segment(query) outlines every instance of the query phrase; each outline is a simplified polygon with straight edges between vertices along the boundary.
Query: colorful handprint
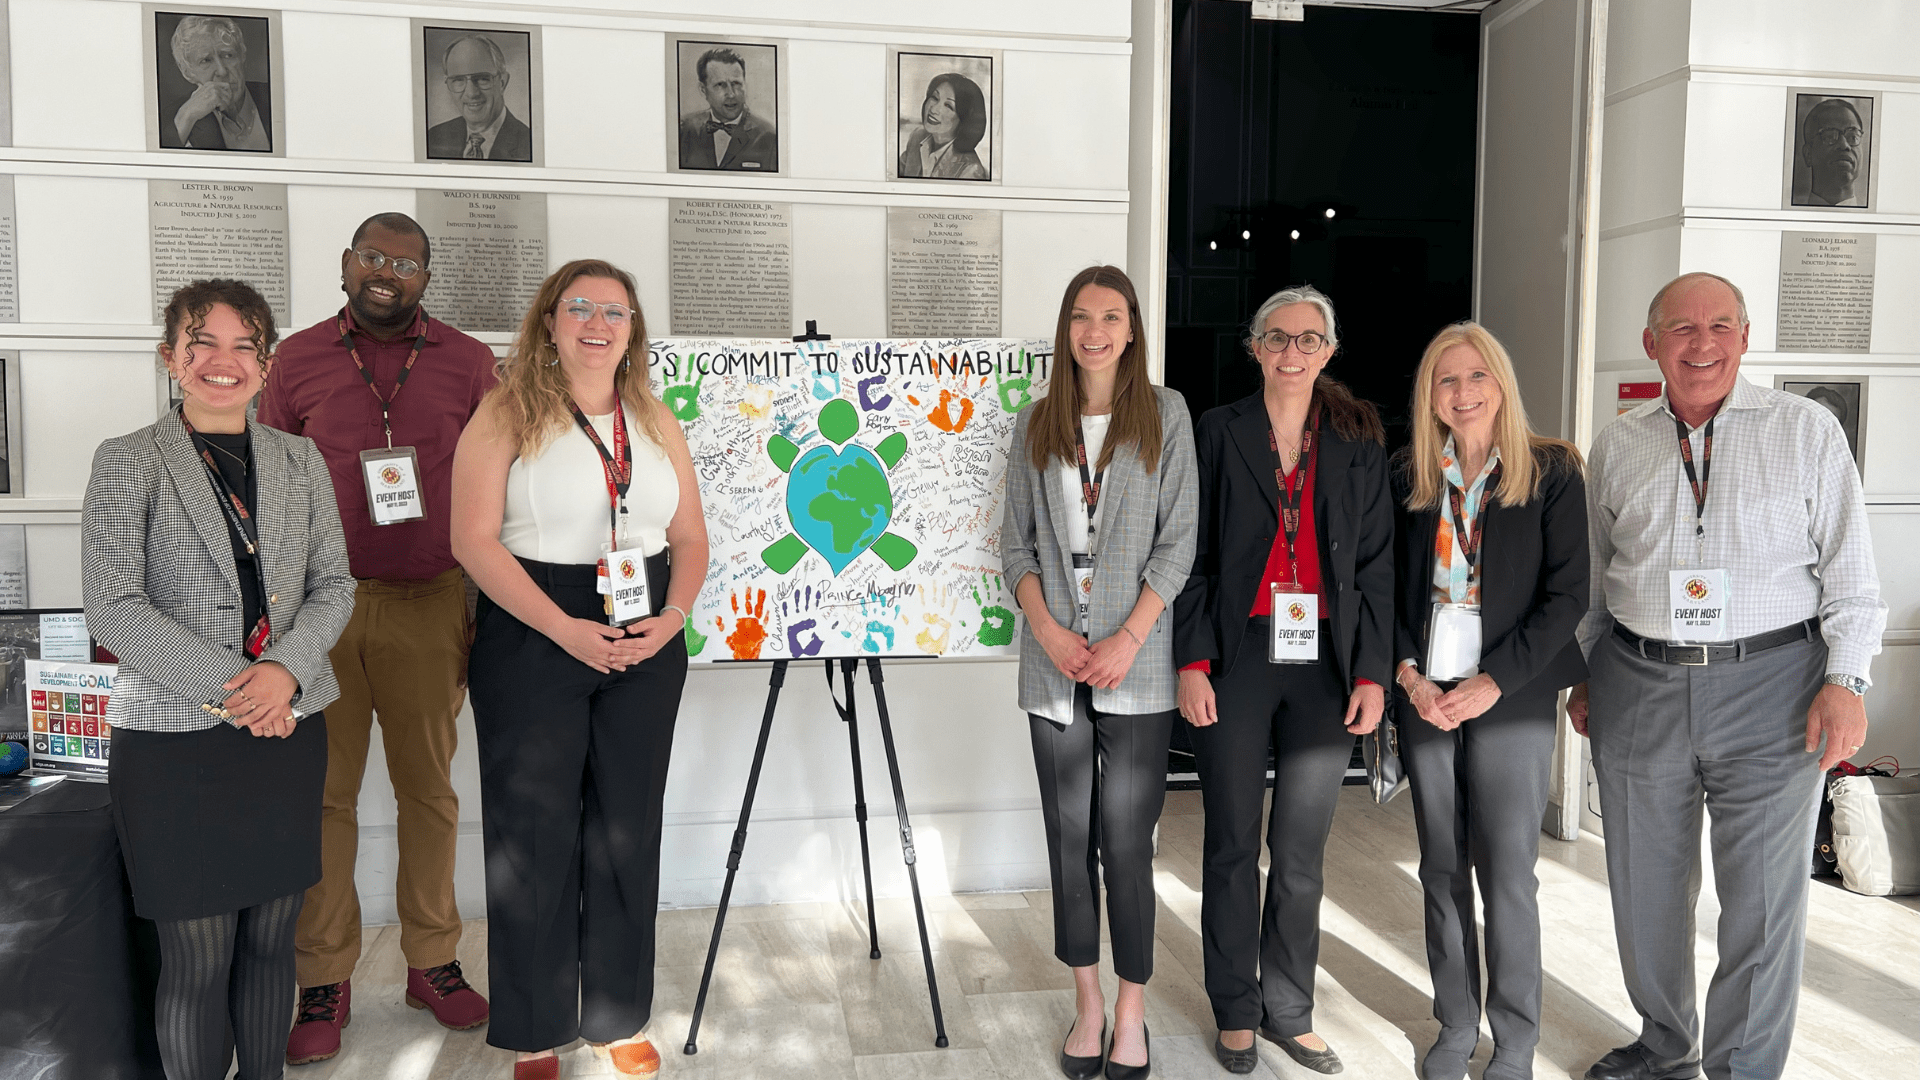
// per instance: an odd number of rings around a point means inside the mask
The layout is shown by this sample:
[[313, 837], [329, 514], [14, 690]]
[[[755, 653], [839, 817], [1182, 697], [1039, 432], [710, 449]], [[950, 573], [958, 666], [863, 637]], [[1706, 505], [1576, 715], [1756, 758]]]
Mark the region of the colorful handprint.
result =
[[[730, 596], [731, 607], [736, 617], [734, 628], [725, 638], [735, 660], [759, 660], [767, 635], [763, 620], [766, 607], [766, 590], [746, 588]], [[715, 623], [718, 628], [724, 630], [725, 626], [722, 618], [716, 616]]]

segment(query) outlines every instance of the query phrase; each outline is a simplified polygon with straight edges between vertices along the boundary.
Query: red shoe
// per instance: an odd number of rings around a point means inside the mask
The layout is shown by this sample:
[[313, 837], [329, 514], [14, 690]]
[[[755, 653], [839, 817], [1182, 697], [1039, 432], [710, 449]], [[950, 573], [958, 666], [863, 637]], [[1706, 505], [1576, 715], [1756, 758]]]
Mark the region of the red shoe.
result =
[[428, 969], [408, 968], [405, 1003], [412, 1008], [430, 1010], [441, 1025], [454, 1030], [466, 1030], [485, 1024], [490, 1016], [487, 1000], [473, 989], [461, 973], [459, 962], [455, 961]]
[[557, 1055], [515, 1062], [513, 1080], [559, 1080], [559, 1060]]
[[297, 1065], [330, 1059], [340, 1051], [342, 1030], [350, 1021], [350, 981], [344, 980], [338, 983], [302, 988], [297, 1018], [288, 1038], [286, 1058], [289, 1065]]

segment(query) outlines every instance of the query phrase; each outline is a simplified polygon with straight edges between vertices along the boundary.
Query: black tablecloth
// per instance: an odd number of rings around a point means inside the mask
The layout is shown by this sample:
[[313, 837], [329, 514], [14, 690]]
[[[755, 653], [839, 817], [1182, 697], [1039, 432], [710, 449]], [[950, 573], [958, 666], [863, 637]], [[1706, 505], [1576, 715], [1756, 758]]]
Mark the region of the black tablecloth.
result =
[[151, 924], [135, 917], [111, 817], [108, 785], [67, 780], [0, 814], [0, 1080], [163, 1080], [154, 1034], [152, 1004], [158, 969], [158, 951]]

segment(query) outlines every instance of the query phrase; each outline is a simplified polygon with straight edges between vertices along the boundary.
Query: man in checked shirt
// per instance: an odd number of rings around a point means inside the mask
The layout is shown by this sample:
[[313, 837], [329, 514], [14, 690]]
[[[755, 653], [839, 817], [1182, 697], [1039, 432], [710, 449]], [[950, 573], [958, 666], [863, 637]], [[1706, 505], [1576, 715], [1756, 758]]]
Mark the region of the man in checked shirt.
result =
[[[1593, 600], [1578, 636], [1589, 657], [1590, 683], [1573, 689], [1568, 715], [1590, 740], [1599, 781], [1616, 934], [1628, 993], [1643, 1022], [1637, 1042], [1607, 1054], [1585, 1074], [1591, 1080], [1677, 1080], [1697, 1076], [1766, 1080], [1783, 1075], [1792, 1036], [1804, 950], [1808, 865], [1820, 777], [1834, 764], [1860, 750], [1868, 727], [1862, 697], [1885, 622], [1860, 482], [1845, 436], [1831, 413], [1819, 404], [1738, 378], [1750, 328], [1740, 289], [1717, 275], [1693, 272], [1668, 283], [1653, 299], [1642, 344], [1665, 378], [1664, 395], [1616, 419], [1593, 442], [1588, 486]], [[1694, 929], [1703, 805], [1710, 815], [1714, 876], [1722, 911], [1717, 937], [1720, 961], [1708, 991], [1703, 1034], [1695, 1008]]]

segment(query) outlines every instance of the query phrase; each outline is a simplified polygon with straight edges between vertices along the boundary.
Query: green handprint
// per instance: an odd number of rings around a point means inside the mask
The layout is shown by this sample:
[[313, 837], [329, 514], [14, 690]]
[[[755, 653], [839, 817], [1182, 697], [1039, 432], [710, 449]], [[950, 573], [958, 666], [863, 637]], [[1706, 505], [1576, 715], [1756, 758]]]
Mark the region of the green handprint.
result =
[[708, 638], [696, 628], [692, 622], [688, 622], [684, 629], [688, 653], [690, 657], [699, 655], [704, 649]]
[[[1015, 624], [1013, 612], [999, 604], [987, 605], [987, 598], [998, 599], [1002, 587], [994, 575], [982, 574], [981, 585], [973, 590], [973, 600], [980, 606], [981, 627], [976, 633], [976, 638], [983, 646], [1002, 646], [1011, 643]], [[981, 589], [986, 589], [986, 598], [982, 597]]]
[[[1033, 400], [1030, 392], [1031, 378], [1025, 376], [1009, 380], [996, 367], [995, 376], [995, 386], [999, 403], [1004, 412], [1017, 413], [1029, 406]], [[1028, 362], [1028, 357], [1024, 350], [1019, 354], [1022, 362]]]
[[698, 395], [706, 375], [703, 371], [694, 378], [693, 364], [683, 358], [680, 367], [681, 376], [677, 378], [669, 377], [664, 379], [665, 386], [661, 397], [676, 418], [683, 423], [697, 419], [700, 415]]

